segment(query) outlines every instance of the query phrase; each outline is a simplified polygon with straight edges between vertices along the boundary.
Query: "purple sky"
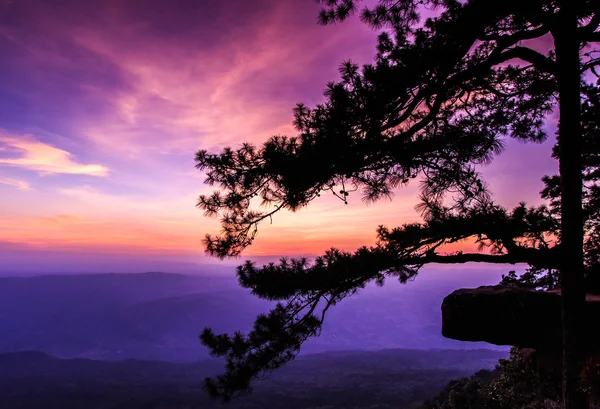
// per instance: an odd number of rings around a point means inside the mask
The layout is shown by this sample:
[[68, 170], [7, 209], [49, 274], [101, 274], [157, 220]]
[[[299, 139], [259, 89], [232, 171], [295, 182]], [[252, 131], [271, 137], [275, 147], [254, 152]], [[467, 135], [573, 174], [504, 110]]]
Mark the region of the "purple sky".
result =
[[[259, 143], [274, 134], [292, 134], [292, 106], [301, 101], [311, 105], [320, 101], [326, 81], [338, 79], [337, 66], [348, 57], [360, 63], [372, 61], [376, 34], [355, 19], [345, 24], [323, 27], [316, 24], [318, 6], [311, 0], [208, 1], [184, 0], [0, 0], [0, 238], [0, 262], [18, 269], [20, 265], [84, 265], [95, 259], [197, 261], [203, 261], [202, 235], [219, 230], [217, 221], [204, 218], [195, 206], [197, 195], [212, 190], [202, 184], [203, 175], [194, 168], [193, 154], [201, 147], [213, 151], [248, 140]], [[348, 207], [328, 196], [295, 214], [280, 214], [272, 225], [264, 226], [248, 255], [317, 254], [334, 245], [348, 250], [374, 241], [376, 227], [381, 223], [392, 225], [416, 220], [416, 185], [398, 191], [393, 202], [382, 202], [367, 206], [356, 196]], [[522, 200], [538, 203], [542, 175], [555, 172], [556, 163], [549, 157], [553, 138], [541, 146], [510, 141], [504, 154], [484, 171], [499, 202], [510, 207]]]

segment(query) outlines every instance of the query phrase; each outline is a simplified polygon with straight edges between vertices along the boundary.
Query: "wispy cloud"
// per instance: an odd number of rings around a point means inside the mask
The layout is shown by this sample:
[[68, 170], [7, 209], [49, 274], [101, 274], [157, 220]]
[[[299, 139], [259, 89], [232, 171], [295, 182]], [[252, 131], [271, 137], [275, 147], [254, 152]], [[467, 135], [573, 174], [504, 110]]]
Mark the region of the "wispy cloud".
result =
[[108, 168], [99, 164], [84, 164], [77, 162], [71, 153], [57, 147], [35, 140], [31, 135], [17, 136], [0, 133], [0, 149], [4, 152], [10, 154], [16, 153], [17, 157], [9, 156], [5, 154], [4, 157], [0, 157], [0, 165], [13, 166], [20, 167], [35, 171], [41, 174], [72, 174], [98, 176], [102, 177], [108, 174]]
[[[16, 217], [6, 218], [0, 216], [0, 229], [12, 243], [29, 245], [39, 249], [58, 249], [97, 250], [121, 253], [138, 252], [142, 254], [149, 252], [166, 254], [173, 253], [199, 254], [203, 251], [195, 228], [180, 226], [176, 229], [158, 229], [144, 221], [115, 217], [84, 217], [80, 215], [60, 214], [41, 217]], [[6, 238], [2, 237], [0, 243]]]
[[[258, 0], [249, 6], [244, 1], [215, 2], [199, 7], [190, 7], [189, 0], [174, 0], [169, 4], [156, 0], [148, 0], [147, 14], [127, 2], [104, 3], [92, 12], [80, 7], [48, 7], [43, 3], [19, 17], [29, 29], [14, 28], [14, 41], [18, 49], [28, 51], [18, 67], [27, 73], [30, 98], [46, 116], [50, 114], [77, 138], [90, 144], [96, 152], [131, 161], [161, 152], [192, 155], [199, 148], [215, 149], [249, 140], [259, 142], [275, 134], [294, 132], [291, 109], [297, 101], [320, 99], [324, 83], [337, 77], [336, 65], [351, 55], [361, 61], [372, 58], [375, 35], [361, 25], [345, 24], [338, 27], [319, 27], [315, 22], [318, 5], [303, 1], [278, 2], [274, 0]], [[182, 22], [187, 16], [176, 11], [186, 8], [192, 17], [188, 24]], [[163, 21], [162, 16], [176, 14]], [[74, 11], [78, 17], [69, 20]], [[57, 107], [64, 111], [57, 115]]]
[[139, 218], [144, 214], [145, 222], [160, 220], [178, 220], [180, 215], [185, 215], [185, 221], [194, 221], [194, 217], [201, 218], [201, 213], [195, 209], [196, 198], [195, 194], [172, 194], [169, 199], [168, 206], [169, 211], [168, 218], [165, 218], [165, 201], [148, 200], [148, 193], [112, 193], [90, 185], [61, 188], [57, 190], [61, 195], [68, 198], [73, 207], [78, 207], [105, 214], [124, 215], [128, 217]]
[[32, 190], [31, 187], [27, 181], [25, 181], [17, 179], [5, 177], [0, 177], [0, 184], [3, 184], [11, 186], [16, 188], [20, 190]]
[[[0, 123], [11, 132], [0, 129], [0, 183], [9, 194], [3, 195], [0, 219], [0, 240], [73, 249], [112, 248], [125, 253], [136, 253], [132, 249], [164, 250], [202, 254], [200, 240], [205, 232], [218, 233], [220, 220], [204, 218], [195, 206], [197, 195], [212, 192], [213, 188], [203, 184], [204, 175], [194, 169], [194, 152], [199, 148], [215, 151], [247, 141], [258, 144], [274, 134], [293, 134], [291, 108], [300, 100], [312, 106], [321, 101], [324, 84], [339, 77], [336, 67], [345, 59], [370, 63], [375, 52], [375, 34], [356, 18], [342, 25], [322, 27], [315, 24], [319, 6], [308, 0], [241, 0], [197, 2], [193, 0], [147, 0], [143, 2], [107, 0], [92, 8], [82, 0], [51, 0], [43, 1], [13, 1], [4, 8], [0, 38], [3, 65]], [[414, 208], [417, 198], [416, 184], [398, 193], [393, 201], [366, 207], [356, 195], [347, 206], [328, 196], [300, 212], [278, 214], [273, 225], [266, 223], [260, 227], [259, 238], [246, 254], [317, 254], [333, 245], [347, 250], [374, 243], [378, 224], [394, 226], [420, 219]], [[555, 172], [555, 161], [550, 159], [548, 146], [509, 145], [503, 156], [485, 171], [501, 204], [509, 206], [524, 198], [531, 202], [537, 200], [541, 175]], [[59, 174], [40, 182], [34, 175]], [[24, 196], [18, 189], [30, 189], [28, 182], [35, 188]], [[510, 182], [518, 175], [520, 189]], [[66, 174], [92, 177], [60, 177]]]

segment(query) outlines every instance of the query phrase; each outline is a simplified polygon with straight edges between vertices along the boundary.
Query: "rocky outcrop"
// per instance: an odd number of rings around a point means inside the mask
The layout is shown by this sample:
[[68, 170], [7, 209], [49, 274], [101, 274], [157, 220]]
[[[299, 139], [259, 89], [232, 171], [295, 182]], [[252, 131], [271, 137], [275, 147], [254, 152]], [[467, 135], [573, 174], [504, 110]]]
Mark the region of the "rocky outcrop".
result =
[[[549, 350], [560, 348], [561, 338], [561, 297], [559, 291], [540, 291], [515, 287], [490, 286], [471, 289], [458, 289], [444, 299], [442, 306], [442, 333], [445, 337], [465, 341], [483, 341], [498, 345], [506, 345]], [[600, 314], [600, 295], [587, 295], [587, 319], [594, 328]], [[590, 333], [592, 345], [600, 345], [600, 332], [595, 329]]]

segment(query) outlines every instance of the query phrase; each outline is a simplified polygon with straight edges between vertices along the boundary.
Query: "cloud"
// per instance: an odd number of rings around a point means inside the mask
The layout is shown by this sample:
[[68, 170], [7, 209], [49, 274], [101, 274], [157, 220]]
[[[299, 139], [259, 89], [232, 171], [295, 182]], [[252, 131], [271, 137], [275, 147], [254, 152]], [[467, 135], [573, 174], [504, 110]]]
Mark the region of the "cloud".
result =
[[[0, 217], [0, 239], [67, 248], [113, 248], [123, 252], [166, 249], [202, 254], [201, 238], [205, 232], [216, 233], [220, 228], [218, 219], [202, 218], [202, 212], [194, 207], [197, 195], [214, 189], [201, 183], [205, 177], [194, 168], [193, 153], [200, 148], [216, 151], [227, 145], [235, 146], [244, 141], [259, 143], [274, 134], [293, 133], [291, 108], [300, 100], [311, 106], [321, 101], [324, 84], [339, 77], [336, 66], [348, 57], [360, 63], [373, 61], [376, 35], [356, 18], [341, 25], [322, 27], [315, 24], [319, 6], [307, 0], [204, 1], [188, 0], [105, 0], [92, 7], [80, 0], [13, 1], [3, 12], [7, 15], [0, 30], [0, 51], [7, 62], [3, 67], [0, 122], [14, 134], [0, 133], [0, 165], [17, 167], [44, 174], [70, 174], [104, 176], [110, 171], [114, 177], [82, 181], [82, 185], [64, 184], [60, 177], [28, 193], [26, 201], [17, 193], [2, 198], [5, 211]], [[246, 254], [319, 254], [332, 245], [348, 250], [374, 243], [378, 224], [393, 226], [421, 219], [414, 209], [417, 183], [395, 196], [394, 201], [365, 206], [356, 194], [348, 207], [327, 196], [298, 213], [278, 213], [273, 224], [261, 224], [259, 238]], [[553, 173], [556, 163], [550, 158], [547, 145], [511, 146], [486, 172], [501, 204], [511, 206], [524, 198], [531, 202], [539, 199], [539, 176]], [[0, 183], [26, 189], [27, 183], [6, 177]], [[514, 188], [512, 175], [518, 175], [522, 188]], [[63, 137], [85, 151], [73, 150]]]
[[125, 254], [138, 253], [140, 257], [151, 252], [155, 254], [202, 254], [202, 249], [195, 226], [175, 226], [170, 229], [162, 228], [151, 223], [151, 219], [143, 220], [104, 215], [100, 218], [93, 215], [88, 217], [77, 214], [59, 214], [41, 217], [31, 216], [5, 218], [0, 217], [0, 229], [4, 234], [0, 238], [0, 249], [3, 241], [9, 241], [14, 244], [26, 245], [31, 248], [44, 249], [68, 249], [72, 251], [95, 250]]
[[[37, 111], [63, 125], [62, 134], [70, 133], [94, 147], [95, 152], [130, 161], [161, 152], [191, 155], [199, 148], [215, 149], [249, 140], [259, 142], [275, 134], [295, 132], [292, 126], [292, 108], [297, 101], [311, 102], [322, 97], [321, 92], [327, 81], [338, 77], [337, 64], [351, 55], [360, 59], [371, 58], [374, 52], [374, 34], [361, 25], [346, 24], [335, 27], [320, 27], [315, 23], [318, 7], [310, 1], [280, 2], [273, 0], [258, 0], [249, 6], [243, 1], [222, 2], [211, 1], [199, 8], [189, 0], [175, 0], [167, 3], [150, 0], [148, 7], [131, 9], [131, 2], [104, 2], [92, 11], [75, 1], [66, 0], [72, 7], [63, 6], [63, 1], [52, 0], [35, 8], [24, 7], [14, 20], [27, 22], [27, 30], [13, 26], [15, 44], [11, 60], [18, 60], [20, 70], [13, 75], [18, 78], [27, 72], [27, 87]], [[21, 9], [15, 6], [14, 13]]]
[[108, 168], [98, 164], [82, 164], [76, 161], [71, 153], [61, 149], [45, 143], [37, 141], [28, 135], [22, 136], [13, 136], [0, 133], [0, 149], [5, 152], [13, 153], [17, 153], [19, 157], [0, 157], [0, 165], [14, 166], [24, 168], [35, 171], [41, 174], [72, 174], [98, 176], [102, 177], [108, 175]]
[[[89, 185], [59, 188], [57, 192], [68, 198], [72, 208], [76, 207], [95, 212], [101, 211], [104, 215], [110, 214], [139, 219], [145, 222], [160, 220], [168, 220], [193, 221], [197, 218], [201, 219], [202, 213], [195, 208], [197, 198], [195, 194], [187, 193], [172, 193], [167, 200], [148, 200], [148, 192], [137, 193], [111, 192]], [[170, 210], [165, 214], [165, 206]], [[180, 220], [181, 216], [185, 220]]]
[[17, 189], [26, 191], [28, 190], [32, 190], [28, 182], [26, 181], [5, 177], [0, 177], [0, 184], [3, 184], [11, 186], [17, 188]]

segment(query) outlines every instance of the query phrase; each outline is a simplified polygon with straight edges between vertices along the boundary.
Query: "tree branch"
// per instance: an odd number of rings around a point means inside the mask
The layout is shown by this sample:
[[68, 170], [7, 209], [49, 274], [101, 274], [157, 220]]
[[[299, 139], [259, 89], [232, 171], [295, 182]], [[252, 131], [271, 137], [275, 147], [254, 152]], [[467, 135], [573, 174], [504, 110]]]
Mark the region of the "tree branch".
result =
[[598, 10], [591, 19], [589, 23], [585, 26], [579, 29], [580, 33], [580, 38], [584, 41], [598, 41], [589, 39], [594, 37], [593, 36], [596, 30], [600, 25], [600, 10]]
[[588, 70], [600, 65], [600, 58], [594, 58], [582, 65], [581, 70], [580, 72], [583, 73]]
[[556, 64], [553, 60], [538, 52], [528, 47], [516, 46], [502, 53], [501, 56], [503, 61], [508, 61], [512, 59], [519, 59], [530, 63], [538, 70], [551, 74], [556, 74]]
[[515, 44], [520, 41], [536, 38], [544, 35], [548, 33], [551, 29], [546, 25], [542, 25], [534, 29], [528, 30], [524, 30], [515, 34], [509, 35], [485, 35], [480, 38], [480, 40], [487, 41], [494, 41], [500, 46], [510, 46]]
[[547, 251], [528, 248], [527, 251], [496, 255], [492, 254], [472, 253], [461, 253], [445, 255], [435, 254], [428, 254], [424, 256], [409, 258], [402, 260], [404, 264], [409, 265], [440, 264], [462, 264], [472, 262], [479, 263], [502, 264], [513, 264], [524, 263], [543, 268], [555, 268], [557, 264], [554, 260], [554, 257], [548, 257], [552, 251], [548, 250]]
[[585, 39], [585, 41], [590, 42], [600, 42], [600, 32], [595, 32], [588, 34], [588, 35]]

